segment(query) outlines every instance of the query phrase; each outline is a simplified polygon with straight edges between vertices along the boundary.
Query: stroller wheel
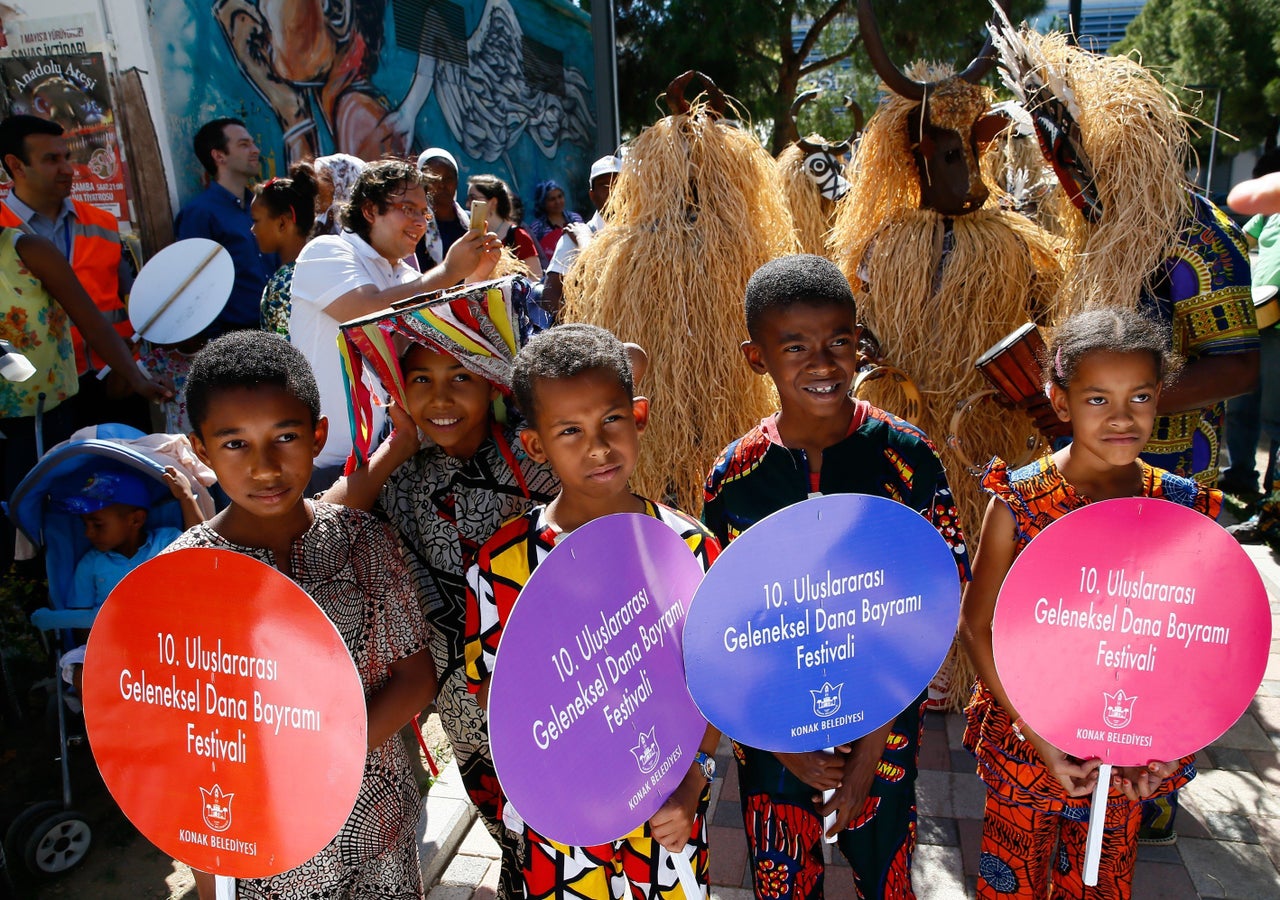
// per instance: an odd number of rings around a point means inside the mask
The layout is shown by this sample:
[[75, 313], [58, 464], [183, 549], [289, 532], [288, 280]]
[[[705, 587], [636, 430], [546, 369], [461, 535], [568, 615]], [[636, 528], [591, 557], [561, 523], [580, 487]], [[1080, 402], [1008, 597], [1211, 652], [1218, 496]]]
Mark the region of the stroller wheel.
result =
[[33, 823], [24, 846], [22, 859], [28, 870], [38, 876], [56, 875], [75, 867], [83, 860], [91, 845], [92, 833], [90, 826], [80, 813], [72, 810], [61, 810]]
[[24, 857], [25, 846], [37, 823], [63, 811], [63, 804], [52, 801], [42, 801], [24, 809], [11, 823], [5, 833], [4, 840], [4, 847], [7, 858], [16, 872]]

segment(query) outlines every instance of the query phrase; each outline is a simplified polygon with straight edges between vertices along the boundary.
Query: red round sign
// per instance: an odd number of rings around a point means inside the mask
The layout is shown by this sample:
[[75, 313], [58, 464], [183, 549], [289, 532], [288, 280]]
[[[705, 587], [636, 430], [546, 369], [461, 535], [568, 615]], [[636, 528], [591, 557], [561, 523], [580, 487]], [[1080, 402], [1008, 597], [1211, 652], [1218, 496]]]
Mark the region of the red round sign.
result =
[[993, 621], [994, 656], [999, 676], [1015, 708], [1038, 733], [1067, 754], [1115, 765], [1143, 765], [1152, 760], [1171, 761], [1202, 749], [1223, 734], [1246, 709], [1263, 678], [1270, 646], [1271, 626], [1268, 597], [1255, 566], [1237, 542], [1216, 523], [1194, 510], [1157, 498], [1126, 498], [1090, 504], [1070, 513], [1038, 534], [1018, 557], [1001, 587]]
[[188, 549], [159, 556], [134, 570], [111, 592], [93, 627], [84, 663], [84, 712], [90, 744], [106, 785], [126, 816], [157, 848], [200, 870], [242, 879], [280, 873], [310, 859], [336, 835], [353, 808], [364, 770], [367, 722], [362, 684], [346, 645], [328, 618], [300, 587], [276, 570], [242, 554], [222, 550]]

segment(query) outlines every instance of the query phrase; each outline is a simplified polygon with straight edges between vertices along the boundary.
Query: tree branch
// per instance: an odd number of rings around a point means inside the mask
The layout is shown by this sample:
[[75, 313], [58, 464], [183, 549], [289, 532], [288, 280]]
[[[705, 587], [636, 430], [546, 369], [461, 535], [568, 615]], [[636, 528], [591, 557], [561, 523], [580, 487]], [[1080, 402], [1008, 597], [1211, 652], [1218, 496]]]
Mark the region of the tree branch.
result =
[[807, 58], [826, 26], [839, 15], [843, 14], [848, 7], [849, 0], [836, 0], [822, 15], [815, 19], [813, 24], [807, 32], [796, 51], [797, 56], [801, 59]]
[[860, 36], [853, 38], [843, 51], [801, 67], [798, 74], [802, 77], [851, 57], [860, 39]]

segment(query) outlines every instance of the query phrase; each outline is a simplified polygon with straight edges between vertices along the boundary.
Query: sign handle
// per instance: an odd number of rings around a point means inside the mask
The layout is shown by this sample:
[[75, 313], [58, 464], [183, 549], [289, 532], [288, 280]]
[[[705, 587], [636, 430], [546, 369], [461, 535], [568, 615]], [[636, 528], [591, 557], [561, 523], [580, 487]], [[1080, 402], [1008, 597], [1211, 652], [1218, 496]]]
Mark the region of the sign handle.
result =
[[1094, 789], [1087, 833], [1084, 866], [1084, 885], [1092, 887], [1097, 885], [1106, 812], [1107, 798], [1111, 779], [1112, 765], [1103, 763], [1098, 770], [1098, 779]]
[[686, 900], [701, 900], [706, 896], [698, 882], [689, 859], [682, 853], [670, 855], [682, 890]]
[[205, 257], [172, 293], [168, 298], [164, 300], [136, 330], [133, 336], [133, 342], [140, 340], [155, 322], [191, 284], [201, 273], [218, 255], [222, 249], [220, 245], [211, 250]]
[[234, 877], [219, 875], [215, 875], [215, 900], [236, 900], [236, 881]]
[[[829, 844], [836, 843], [838, 836], [828, 836], [828, 833], [835, 824], [839, 814], [838, 810], [824, 817], [823, 822], [823, 831], [824, 841]], [[828, 790], [822, 793], [822, 799], [824, 804], [830, 801], [836, 791]], [[834, 748], [829, 748], [823, 751], [828, 754], [835, 754]]]

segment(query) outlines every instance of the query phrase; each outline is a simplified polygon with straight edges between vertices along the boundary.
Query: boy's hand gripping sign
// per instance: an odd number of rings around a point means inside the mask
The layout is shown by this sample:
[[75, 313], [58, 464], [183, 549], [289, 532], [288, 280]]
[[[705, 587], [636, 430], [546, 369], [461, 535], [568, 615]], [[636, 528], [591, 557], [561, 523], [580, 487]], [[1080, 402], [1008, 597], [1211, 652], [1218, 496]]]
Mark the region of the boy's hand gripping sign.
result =
[[[1102, 759], [1093, 811], [1103, 810], [1112, 766], [1144, 766], [1150, 761], [1170, 762], [1199, 750], [1223, 734], [1247, 708], [1263, 677], [1270, 647], [1271, 623], [1267, 593], [1249, 556], [1218, 524], [1189, 508], [1156, 498], [1127, 498], [1094, 503], [1073, 511], [1038, 534], [1015, 561], [1000, 590], [993, 622], [993, 650], [999, 676], [1015, 708], [1038, 734], [1062, 751], [1081, 759]], [[1086, 867], [1092, 861], [1094, 882], [1102, 829], [1091, 820]]]
[[807, 752], [846, 744], [878, 729], [913, 703], [945, 660], [955, 634], [959, 604], [959, 579], [954, 555], [933, 524], [912, 509], [884, 498], [849, 493], [813, 498], [782, 509], [749, 528], [726, 548], [697, 591], [685, 630], [685, 658], [691, 694], [710, 722], [740, 743], [774, 752]]
[[492, 756], [502, 788], [519, 815], [542, 836], [573, 846], [601, 845], [622, 837], [649, 819], [688, 774], [706, 727], [686, 688], [681, 646], [685, 614], [703, 572], [686, 543], [670, 527], [650, 516], [622, 513], [595, 520], [562, 537], [523, 587], [504, 627], [492, 674], [488, 712]]
[[95, 759], [110, 792], [130, 821], [161, 850], [199, 870], [237, 878], [265, 877], [296, 867], [325, 847], [348, 818], [360, 786], [366, 752], [366, 712], [362, 684], [346, 645], [328, 618], [301, 588], [277, 570], [240, 553], [207, 549], [187, 549], [157, 557], [130, 572], [111, 593], [96, 619], [87, 649], [83, 682], [86, 726]]

